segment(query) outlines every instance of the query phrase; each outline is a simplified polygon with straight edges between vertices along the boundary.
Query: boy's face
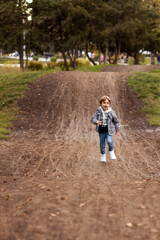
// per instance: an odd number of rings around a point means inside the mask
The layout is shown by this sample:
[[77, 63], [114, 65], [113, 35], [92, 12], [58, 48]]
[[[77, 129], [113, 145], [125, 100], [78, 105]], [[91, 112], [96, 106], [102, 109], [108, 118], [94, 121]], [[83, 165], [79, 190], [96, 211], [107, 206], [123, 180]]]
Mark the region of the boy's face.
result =
[[104, 111], [106, 111], [110, 105], [109, 101], [107, 99], [101, 103], [101, 106]]

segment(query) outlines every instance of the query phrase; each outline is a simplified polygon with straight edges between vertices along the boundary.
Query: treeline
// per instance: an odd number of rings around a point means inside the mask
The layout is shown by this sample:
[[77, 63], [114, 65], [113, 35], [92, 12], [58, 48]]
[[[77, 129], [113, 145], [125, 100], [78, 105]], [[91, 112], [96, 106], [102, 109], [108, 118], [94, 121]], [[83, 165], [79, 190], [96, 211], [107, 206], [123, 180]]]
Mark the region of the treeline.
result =
[[[117, 63], [121, 52], [127, 53], [134, 58], [134, 63], [139, 64], [139, 50], [146, 50], [155, 53], [160, 50], [160, 11], [159, 0], [33, 0], [31, 4], [24, 0], [0, 0], [0, 48], [3, 48], [5, 51], [18, 50], [20, 57], [20, 63], [22, 71], [24, 67], [23, 60], [23, 51], [25, 45], [26, 57], [32, 49], [32, 51], [38, 53], [54, 51], [53, 52], [61, 51], [63, 55], [66, 69], [68, 70], [67, 58], [69, 57], [74, 68], [76, 68], [76, 59], [78, 56], [78, 50], [81, 51], [85, 49], [87, 55], [93, 49], [97, 49], [99, 54], [104, 53], [104, 62], [111, 61], [111, 58], [114, 54], [114, 63]], [[88, 56], [89, 60], [96, 63]]]

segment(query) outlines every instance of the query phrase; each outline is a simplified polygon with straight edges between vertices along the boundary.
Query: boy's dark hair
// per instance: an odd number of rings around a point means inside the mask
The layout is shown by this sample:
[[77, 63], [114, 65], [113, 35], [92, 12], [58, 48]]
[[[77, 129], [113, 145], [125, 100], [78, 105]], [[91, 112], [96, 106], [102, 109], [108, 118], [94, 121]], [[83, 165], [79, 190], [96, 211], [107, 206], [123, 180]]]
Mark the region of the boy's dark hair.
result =
[[107, 99], [111, 105], [111, 101], [110, 97], [106, 96], [102, 96], [99, 101], [100, 104], [106, 100]]

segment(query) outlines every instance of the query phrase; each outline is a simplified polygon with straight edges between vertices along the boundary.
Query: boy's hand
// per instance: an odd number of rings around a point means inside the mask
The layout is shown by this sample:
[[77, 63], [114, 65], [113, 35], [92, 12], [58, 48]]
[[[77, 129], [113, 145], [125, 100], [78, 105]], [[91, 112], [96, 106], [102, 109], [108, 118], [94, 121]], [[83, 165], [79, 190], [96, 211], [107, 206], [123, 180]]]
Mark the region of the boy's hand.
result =
[[120, 132], [116, 132], [115, 135], [120, 136]]
[[96, 124], [101, 125], [101, 123], [104, 121], [97, 121]]

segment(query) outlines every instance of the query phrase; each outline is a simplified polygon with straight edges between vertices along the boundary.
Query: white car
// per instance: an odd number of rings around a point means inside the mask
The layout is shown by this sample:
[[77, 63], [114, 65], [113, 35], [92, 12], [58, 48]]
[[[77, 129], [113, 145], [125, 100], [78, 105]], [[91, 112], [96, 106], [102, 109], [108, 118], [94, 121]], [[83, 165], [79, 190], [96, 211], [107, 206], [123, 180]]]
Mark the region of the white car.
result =
[[11, 56], [12, 58], [12, 56], [16, 57], [20, 54], [17, 52], [12, 52], [14, 53], [10, 53], [9, 56]]

